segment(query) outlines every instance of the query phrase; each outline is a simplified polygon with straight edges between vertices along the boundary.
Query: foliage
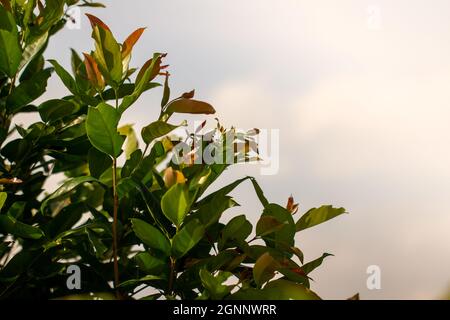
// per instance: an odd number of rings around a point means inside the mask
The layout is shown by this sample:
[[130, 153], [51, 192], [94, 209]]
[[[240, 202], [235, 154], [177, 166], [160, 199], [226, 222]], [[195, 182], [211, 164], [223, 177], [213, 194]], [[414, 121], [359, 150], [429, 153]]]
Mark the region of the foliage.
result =
[[[96, 3], [72, 0], [22, 1], [0, 0], [0, 138], [1, 150], [0, 173], [0, 264], [0, 298], [26, 298], [37, 297], [45, 299], [63, 297], [84, 299], [93, 295], [101, 297], [134, 298], [139, 291], [150, 288], [144, 299], [319, 299], [309, 288], [311, 272], [320, 265], [327, 254], [307, 263], [294, 240], [296, 233], [342, 214], [346, 210], [325, 206], [311, 210], [297, 219], [298, 206], [291, 196], [286, 206], [270, 203], [253, 177], [245, 177], [207, 195], [207, 190], [231, 164], [225, 161], [207, 163], [200, 158], [198, 151], [212, 148], [215, 159], [238, 158], [250, 161], [258, 158], [254, 140], [257, 130], [239, 132], [219, 126], [208, 131], [202, 127], [185, 137], [184, 145], [192, 147], [187, 157], [178, 153], [179, 139], [170, 134], [184, 124], [172, 124], [168, 122], [174, 113], [211, 114], [216, 112], [209, 103], [194, 100], [194, 90], [171, 100], [167, 67], [162, 62], [167, 54], [155, 53], [138, 71], [130, 66], [132, 51], [145, 29], [139, 28], [121, 43], [117, 42], [110, 28], [96, 16], [88, 15], [92, 28], [94, 50], [81, 56], [72, 49], [72, 71], [68, 71], [56, 60], [44, 61], [44, 53], [50, 39], [67, 22], [66, 10], [72, 6], [101, 6]], [[143, 93], [158, 86], [163, 88], [160, 117], [142, 129], [141, 135], [146, 147], [140, 150], [132, 125], [120, 126], [122, 115], [132, 107]], [[238, 205], [229, 193], [246, 180], [251, 182], [264, 208], [255, 228], [243, 215], [233, 217], [227, 224], [221, 219], [226, 210]], [[35, 105], [35, 101], [46, 91], [47, 82], [54, 71], [70, 94]], [[67, 266], [77, 264], [82, 270], [82, 286], [75, 294], [66, 287]], [[49, 195], [44, 192], [44, 183], [57, 173], [64, 173], [66, 178], [58, 189]], [[23, 113], [39, 114], [40, 120], [26, 127], [14, 123], [14, 116]], [[185, 161], [167, 161], [171, 156]], [[120, 166], [120, 156], [126, 161]]]

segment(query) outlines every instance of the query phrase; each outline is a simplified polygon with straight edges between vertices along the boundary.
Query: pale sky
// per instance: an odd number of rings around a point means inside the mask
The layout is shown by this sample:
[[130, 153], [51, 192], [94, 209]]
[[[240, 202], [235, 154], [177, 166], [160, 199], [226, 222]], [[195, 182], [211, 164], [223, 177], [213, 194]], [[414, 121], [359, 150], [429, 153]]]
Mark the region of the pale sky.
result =
[[[446, 0], [344, 0], [284, 1], [266, 0], [124, 0], [105, 1], [107, 9], [85, 10], [97, 15], [109, 25], [120, 42], [137, 27], [149, 27], [135, 49], [132, 66], [140, 66], [156, 51], [169, 53], [167, 61], [170, 65], [172, 93], [177, 94], [195, 88], [199, 99], [207, 100], [215, 106], [218, 116], [225, 125], [249, 128], [280, 129], [280, 170], [277, 175], [260, 176], [258, 166], [238, 166], [227, 173], [219, 184], [250, 174], [257, 176], [270, 201], [284, 203], [292, 193], [303, 211], [326, 203], [345, 207], [350, 214], [300, 234], [297, 243], [308, 259], [314, 259], [326, 251], [334, 254], [312, 275], [316, 280], [311, 287], [325, 298], [345, 299], [358, 291], [363, 299], [382, 299], [437, 298], [443, 295], [450, 284], [450, 89], [450, 3]], [[91, 51], [90, 26], [83, 16], [80, 30], [65, 30], [52, 41], [46, 58], [61, 58], [69, 66], [70, 46], [79, 51]], [[137, 129], [156, 120], [161, 92], [157, 90], [146, 94], [138, 105], [126, 113], [123, 123], [135, 123]], [[248, 184], [235, 191], [236, 200], [243, 206], [227, 214], [244, 213], [255, 222], [262, 209]], [[368, 265], [378, 265], [381, 269], [381, 289], [369, 291], [366, 287]], [[66, 92], [55, 75], [50, 83], [48, 96], [57, 98]]]

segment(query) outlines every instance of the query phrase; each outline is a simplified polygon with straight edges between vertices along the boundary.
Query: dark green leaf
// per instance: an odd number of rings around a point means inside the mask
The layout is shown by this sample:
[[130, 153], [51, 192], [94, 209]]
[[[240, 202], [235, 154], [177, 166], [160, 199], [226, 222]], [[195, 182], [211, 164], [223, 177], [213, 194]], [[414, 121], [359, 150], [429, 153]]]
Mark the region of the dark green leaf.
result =
[[23, 82], [18, 85], [7, 98], [7, 104], [8, 110], [13, 113], [18, 112], [22, 108], [29, 104], [39, 97], [45, 92], [47, 85], [47, 81], [51, 75], [52, 69], [48, 68], [33, 75], [30, 79]]
[[199, 241], [203, 238], [205, 230], [204, 226], [197, 220], [192, 220], [187, 224], [177, 233], [173, 239], [172, 246], [172, 253], [176, 258], [180, 258], [187, 254]]
[[88, 160], [90, 175], [98, 179], [108, 168], [111, 168], [112, 164], [112, 160], [110, 156], [100, 151], [95, 148], [91, 148], [88, 153]]
[[0, 233], [6, 234], [10, 234], [14, 235], [18, 237], [33, 239], [39, 239], [45, 235], [39, 228], [25, 224], [8, 215], [0, 215]]
[[151, 248], [159, 251], [163, 253], [167, 256], [171, 256], [170, 255], [171, 248], [169, 240], [161, 233], [161, 231], [156, 228], [148, 223], [142, 220], [138, 219], [131, 219], [134, 232], [139, 239], [143, 241], [144, 244]]
[[333, 255], [328, 253], [324, 253], [321, 257], [314, 260], [303, 265], [301, 268], [306, 275], [307, 275], [315, 269], [320, 266], [325, 258], [329, 256], [333, 256]]
[[218, 246], [219, 250], [221, 250], [234, 246], [238, 245], [242, 242], [251, 234], [252, 230], [252, 226], [250, 222], [246, 219], [245, 215], [242, 215], [232, 218], [223, 229], [221, 233], [221, 238], [219, 239]]
[[52, 99], [54, 100], [49, 100], [41, 104], [38, 108], [39, 113], [41, 117], [44, 122], [53, 122], [61, 119], [72, 114], [78, 110], [79, 106], [68, 100]]
[[77, 187], [82, 184], [83, 184], [87, 182], [92, 182], [99, 181], [93, 177], [86, 176], [82, 176], [80, 177], [70, 179], [67, 181], [53, 193], [48, 197], [43, 202], [41, 206], [41, 211], [44, 212], [50, 201], [63, 197]]

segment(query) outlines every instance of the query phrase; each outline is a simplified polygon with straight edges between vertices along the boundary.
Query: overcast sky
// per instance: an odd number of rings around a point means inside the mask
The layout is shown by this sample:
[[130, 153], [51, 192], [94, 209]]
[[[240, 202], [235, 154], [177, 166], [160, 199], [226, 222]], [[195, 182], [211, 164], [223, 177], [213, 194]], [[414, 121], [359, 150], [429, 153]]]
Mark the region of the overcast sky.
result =
[[[450, 3], [446, 0], [372, 0], [316, 0], [312, 1], [226, 0], [115, 0], [106, 2], [108, 9], [89, 10], [108, 23], [120, 42], [137, 27], [149, 27], [135, 49], [132, 65], [140, 66], [156, 51], [169, 53], [167, 61], [170, 65], [172, 93], [177, 94], [195, 88], [198, 98], [212, 102], [223, 125], [246, 128], [280, 129], [280, 169], [277, 175], [261, 176], [258, 166], [238, 166], [226, 173], [220, 184], [248, 174], [257, 176], [270, 201], [284, 203], [292, 193], [303, 210], [326, 203], [345, 207], [350, 214], [300, 234], [297, 240], [307, 259], [313, 259], [325, 252], [334, 253], [314, 275], [313, 289], [325, 298], [347, 298], [357, 292], [364, 298], [437, 298], [444, 294], [450, 283], [450, 18]], [[81, 52], [93, 49], [88, 22], [83, 16], [80, 30], [65, 30], [52, 41], [47, 58], [61, 58], [69, 66], [70, 46]], [[147, 93], [135, 108], [126, 113], [123, 123], [134, 123], [138, 129], [156, 119], [161, 91]], [[248, 184], [236, 189], [235, 196], [242, 207], [228, 214], [245, 213], [255, 222], [262, 209]], [[381, 290], [367, 290], [366, 285], [368, 265], [378, 265], [381, 269]], [[50, 84], [49, 96], [58, 97], [66, 92], [55, 75]]]

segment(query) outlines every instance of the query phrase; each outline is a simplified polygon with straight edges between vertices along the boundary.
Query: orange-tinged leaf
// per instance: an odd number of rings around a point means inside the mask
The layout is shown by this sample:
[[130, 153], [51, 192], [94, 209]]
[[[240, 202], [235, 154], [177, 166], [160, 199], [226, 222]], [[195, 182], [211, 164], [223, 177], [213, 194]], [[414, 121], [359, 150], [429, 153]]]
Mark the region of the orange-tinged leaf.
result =
[[294, 203], [294, 199], [292, 195], [288, 198], [287, 206], [286, 204], [286, 209], [290, 212], [292, 213], [290, 214], [295, 214], [298, 210], [299, 203]]
[[85, 58], [84, 62], [88, 79], [95, 88], [99, 90], [103, 90], [105, 86], [105, 82], [100, 72], [97, 64], [93, 57], [88, 54], [84, 53], [83, 54]]
[[164, 179], [165, 185], [168, 189], [169, 188], [175, 184], [178, 183], [185, 183], [186, 179], [181, 171], [177, 170], [174, 170], [170, 167], [169, 167], [165, 170], [164, 175]]
[[[149, 81], [153, 80], [159, 73], [161, 69], [161, 63], [162, 59], [167, 55], [163, 54], [159, 56], [155, 62]], [[135, 81], [137, 83], [141, 82], [140, 81], [143, 77], [147, 70], [147, 69], [151, 67], [153, 63], [153, 58], [151, 58], [143, 65], [138, 74]]]
[[96, 27], [96, 26], [100, 27], [109, 31], [111, 31], [109, 27], [101, 20], [97, 17], [93, 15], [89, 14], [86, 14], [91, 24], [92, 28]]
[[181, 97], [187, 99], [192, 99], [194, 97], [195, 93], [195, 89], [189, 92], [183, 93]]
[[0, 2], [6, 10], [10, 11], [10, 13], [12, 9], [11, 8], [10, 1], [8, 0], [0, 0]]
[[123, 59], [129, 55], [130, 55], [132, 50], [134, 46], [137, 42], [145, 30], [145, 28], [140, 28], [136, 30], [131, 34], [128, 37], [124, 42], [122, 48], [122, 59]]
[[3, 184], [20, 184], [24, 182], [20, 179], [15, 177], [13, 178], [0, 178], [0, 185]]

